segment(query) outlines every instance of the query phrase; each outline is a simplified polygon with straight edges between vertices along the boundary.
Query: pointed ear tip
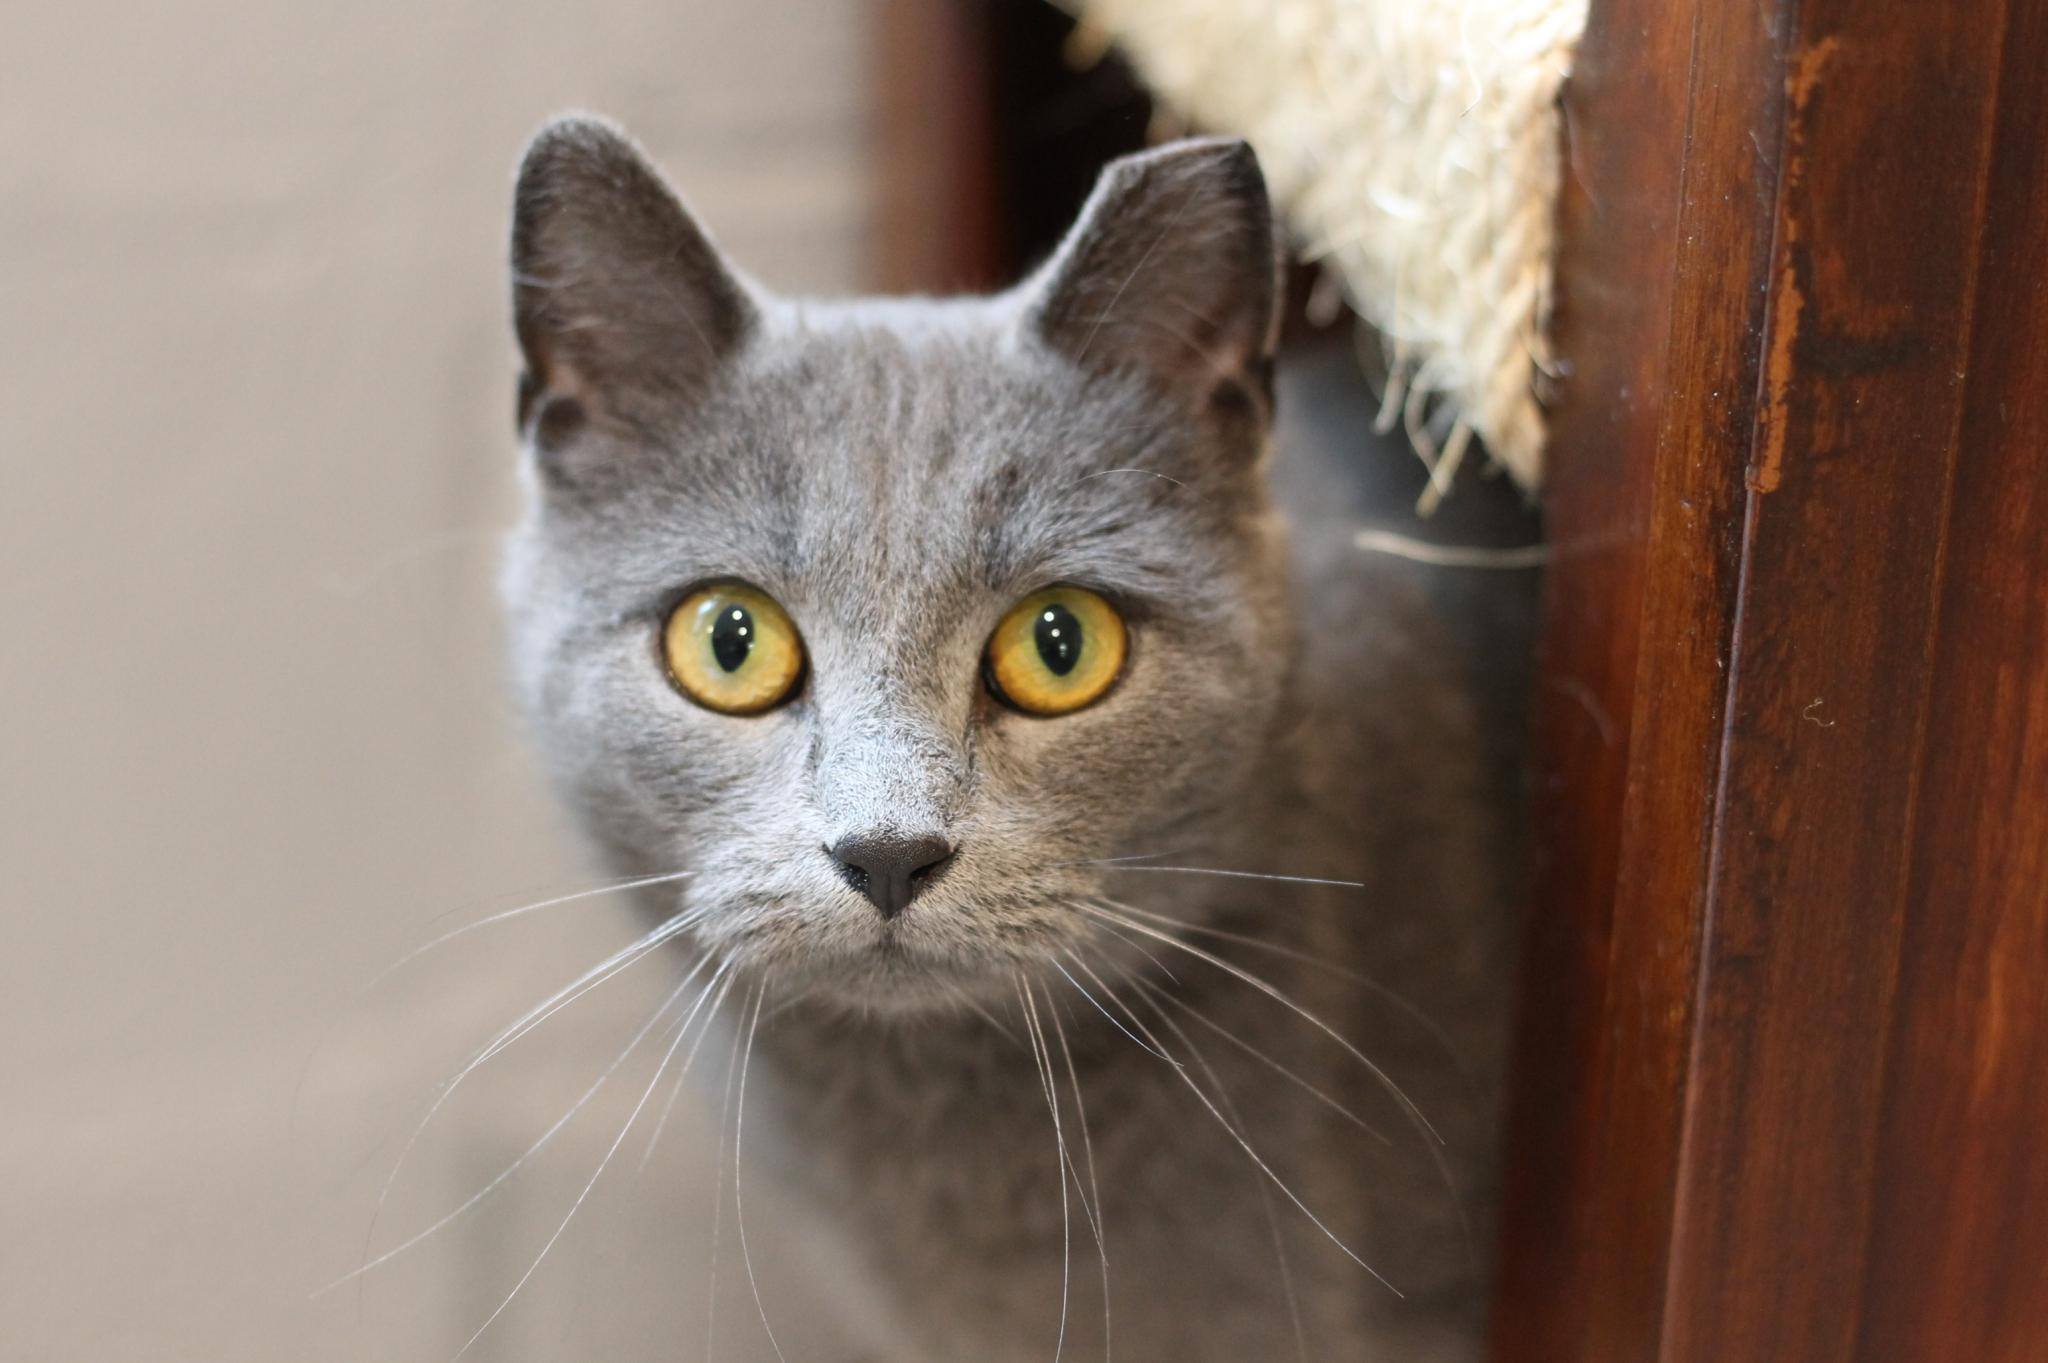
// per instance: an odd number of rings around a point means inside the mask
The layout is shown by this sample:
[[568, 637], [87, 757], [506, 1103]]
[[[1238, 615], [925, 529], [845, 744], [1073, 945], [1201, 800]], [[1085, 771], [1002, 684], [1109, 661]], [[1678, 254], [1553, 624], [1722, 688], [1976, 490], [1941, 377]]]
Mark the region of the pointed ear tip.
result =
[[1243, 138], [1213, 139], [1202, 148], [1203, 154], [1212, 159], [1217, 174], [1228, 181], [1233, 191], [1248, 199], [1255, 199], [1263, 209], [1269, 199], [1269, 191], [1260, 161], [1252, 144]]
[[1249, 139], [1239, 136], [1210, 135], [1187, 138], [1173, 145], [1185, 149], [1188, 154], [1214, 158], [1221, 163], [1257, 165], [1257, 154]]
[[1256, 151], [1247, 138], [1227, 136], [1201, 136], [1181, 139], [1153, 148], [1127, 155], [1111, 163], [1108, 169], [1121, 175], [1141, 175], [1158, 170], [1211, 171], [1227, 175], [1246, 177], [1263, 188], [1264, 178]]
[[1270, 192], [1254, 148], [1246, 139], [1231, 137], [1206, 137], [1181, 140], [1114, 160], [1104, 167], [1092, 198], [1099, 205], [1125, 202], [1134, 197], [1149, 198], [1161, 192], [1175, 195], [1190, 192], [1215, 204], [1234, 203], [1252, 217], [1268, 217], [1272, 211]]
[[563, 205], [600, 192], [618, 193], [619, 187], [650, 182], [662, 186], [661, 194], [671, 194], [654, 164], [618, 123], [600, 115], [573, 109], [554, 115], [541, 125], [524, 148], [516, 171], [512, 199], [512, 237], [515, 262], [531, 252], [543, 227]]
[[645, 163], [645, 156], [619, 124], [598, 114], [572, 109], [555, 115], [542, 124], [526, 144], [519, 159], [517, 177], [519, 197], [523, 199], [557, 175], [595, 164]]
[[595, 112], [579, 109], [566, 109], [549, 116], [535, 132], [528, 145], [529, 151], [607, 143], [627, 143], [629, 139], [621, 126], [616, 121]]

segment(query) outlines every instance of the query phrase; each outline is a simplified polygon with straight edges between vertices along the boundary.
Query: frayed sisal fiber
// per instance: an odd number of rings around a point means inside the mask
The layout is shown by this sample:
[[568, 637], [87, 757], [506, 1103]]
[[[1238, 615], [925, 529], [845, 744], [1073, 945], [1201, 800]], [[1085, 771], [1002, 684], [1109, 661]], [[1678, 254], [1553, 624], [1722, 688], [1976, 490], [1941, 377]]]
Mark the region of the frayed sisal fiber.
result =
[[1350, 304], [1383, 336], [1389, 377], [1381, 427], [1402, 423], [1433, 474], [1426, 505], [1442, 497], [1475, 433], [1525, 489], [1540, 483], [1544, 440], [1541, 388], [1553, 367], [1546, 329], [1551, 295], [1554, 219], [1563, 155], [1559, 93], [1586, 16], [1587, 0], [1075, 0], [1085, 25], [1079, 38], [1114, 40], [1168, 107], [1207, 131], [1240, 134], [1255, 144], [1278, 202], [1309, 258], [1332, 268]]

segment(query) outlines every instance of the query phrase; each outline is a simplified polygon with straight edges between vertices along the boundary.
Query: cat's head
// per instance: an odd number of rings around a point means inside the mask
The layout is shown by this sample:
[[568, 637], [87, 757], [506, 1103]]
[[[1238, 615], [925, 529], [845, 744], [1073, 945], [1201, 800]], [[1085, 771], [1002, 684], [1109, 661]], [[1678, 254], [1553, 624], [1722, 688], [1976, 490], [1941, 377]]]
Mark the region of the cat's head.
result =
[[1075, 905], [1100, 892], [1103, 859], [1129, 853], [1198, 854], [1228, 823], [1271, 739], [1291, 653], [1281, 558], [1262, 483], [1276, 299], [1275, 231], [1256, 158], [1243, 142], [1189, 141], [1110, 165], [1057, 255], [1019, 287], [993, 298], [816, 303], [775, 298], [734, 271], [640, 153], [609, 124], [573, 117], [546, 127], [527, 152], [518, 181], [511, 251], [529, 511], [512, 537], [504, 581], [520, 692], [570, 804], [625, 871], [695, 873], [659, 891], [703, 945], [853, 1003], [909, 1006], [1008, 980], [1098, 930]]

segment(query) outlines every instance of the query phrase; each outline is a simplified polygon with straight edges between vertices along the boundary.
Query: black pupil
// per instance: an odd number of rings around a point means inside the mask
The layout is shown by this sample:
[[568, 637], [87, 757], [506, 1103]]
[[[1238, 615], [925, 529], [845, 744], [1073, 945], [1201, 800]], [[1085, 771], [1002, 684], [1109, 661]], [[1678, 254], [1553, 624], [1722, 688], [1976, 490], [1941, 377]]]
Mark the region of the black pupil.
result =
[[1084, 642], [1081, 624], [1074, 614], [1063, 605], [1053, 604], [1042, 609], [1035, 624], [1035, 641], [1041, 658], [1049, 670], [1057, 676], [1067, 676], [1079, 662]]
[[734, 604], [721, 610], [711, 631], [711, 645], [714, 658], [722, 669], [729, 673], [738, 671], [749, 656], [754, 640], [754, 627], [751, 613]]

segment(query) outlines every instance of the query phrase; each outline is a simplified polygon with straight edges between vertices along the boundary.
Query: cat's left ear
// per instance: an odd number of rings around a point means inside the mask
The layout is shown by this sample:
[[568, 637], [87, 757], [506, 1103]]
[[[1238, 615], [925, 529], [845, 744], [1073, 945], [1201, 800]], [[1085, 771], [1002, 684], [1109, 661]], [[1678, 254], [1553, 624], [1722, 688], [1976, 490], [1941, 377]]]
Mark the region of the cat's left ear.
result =
[[1194, 139], [1109, 163], [1063, 244], [1032, 283], [1029, 319], [1042, 341], [1085, 369], [1134, 371], [1200, 410], [1228, 415], [1271, 413], [1271, 355], [1277, 335], [1279, 259], [1271, 207], [1256, 154], [1243, 140]]

